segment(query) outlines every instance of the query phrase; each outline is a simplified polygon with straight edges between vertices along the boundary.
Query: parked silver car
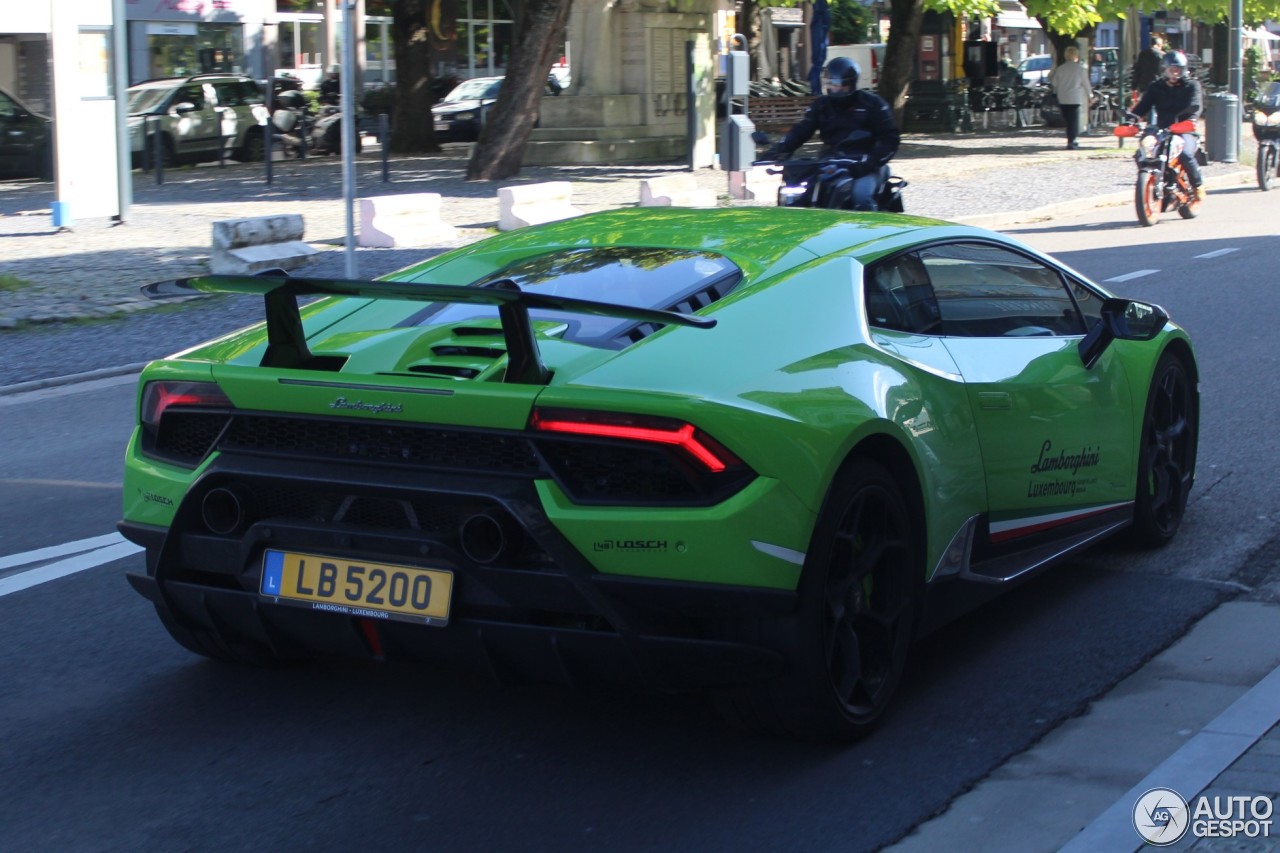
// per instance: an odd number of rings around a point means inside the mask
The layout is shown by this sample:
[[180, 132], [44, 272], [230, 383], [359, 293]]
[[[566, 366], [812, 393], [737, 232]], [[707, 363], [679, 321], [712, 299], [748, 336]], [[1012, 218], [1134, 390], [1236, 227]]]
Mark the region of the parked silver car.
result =
[[197, 76], [150, 80], [131, 86], [128, 91], [129, 126], [134, 165], [149, 165], [158, 137], [164, 163], [217, 160], [221, 146], [233, 160], [247, 161], [262, 160], [265, 140], [263, 129], [268, 113], [262, 87], [249, 76], [231, 74], [202, 74]]

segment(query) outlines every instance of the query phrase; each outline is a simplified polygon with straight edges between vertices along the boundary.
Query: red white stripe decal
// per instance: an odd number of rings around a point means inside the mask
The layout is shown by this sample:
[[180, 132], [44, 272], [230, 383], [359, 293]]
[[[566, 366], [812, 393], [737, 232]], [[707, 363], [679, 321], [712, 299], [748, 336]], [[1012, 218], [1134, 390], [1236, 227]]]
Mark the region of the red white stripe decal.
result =
[[989, 524], [991, 542], [997, 542], [1029, 535], [1069, 523], [1081, 520], [1119, 508], [1131, 505], [1132, 501], [1128, 501], [1074, 510], [996, 522]]

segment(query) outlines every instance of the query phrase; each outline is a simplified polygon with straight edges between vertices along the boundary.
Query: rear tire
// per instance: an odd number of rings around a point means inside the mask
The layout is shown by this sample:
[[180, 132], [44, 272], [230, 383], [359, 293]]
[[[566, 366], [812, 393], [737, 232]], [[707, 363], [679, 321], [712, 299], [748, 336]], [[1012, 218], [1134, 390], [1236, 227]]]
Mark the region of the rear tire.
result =
[[1259, 146], [1256, 166], [1257, 174], [1257, 181], [1260, 189], [1265, 192], [1269, 190], [1277, 167], [1277, 150], [1275, 145], [1265, 144]]
[[1161, 547], [1171, 541], [1177, 533], [1185, 513], [1187, 498], [1194, 481], [1198, 436], [1198, 407], [1190, 371], [1181, 358], [1167, 351], [1161, 357], [1154, 372], [1146, 403], [1142, 428], [1135, 499], [1134, 522], [1128, 537], [1132, 544], [1144, 548]]
[[1135, 204], [1138, 220], [1142, 226], [1153, 226], [1159, 221], [1162, 205], [1162, 199], [1158, 197], [1159, 189], [1159, 183], [1154, 173], [1145, 171], [1140, 173], [1135, 188]]
[[868, 459], [853, 459], [845, 466], [828, 495], [811, 543], [801, 582], [797, 612], [786, 619], [763, 626], [761, 641], [783, 651], [788, 659], [786, 673], [774, 681], [724, 696], [723, 708], [731, 718], [753, 730], [790, 738], [829, 742], [846, 742], [869, 732], [879, 720], [902, 678], [915, 629], [924, 578], [916, 534], [902, 491], [888, 469]]

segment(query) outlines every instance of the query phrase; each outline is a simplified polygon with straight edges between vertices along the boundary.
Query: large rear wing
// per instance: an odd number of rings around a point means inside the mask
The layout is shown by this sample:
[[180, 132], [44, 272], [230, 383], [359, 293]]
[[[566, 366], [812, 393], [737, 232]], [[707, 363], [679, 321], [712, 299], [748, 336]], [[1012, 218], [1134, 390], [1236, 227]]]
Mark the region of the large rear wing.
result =
[[503, 279], [484, 286], [469, 286], [393, 281], [352, 280], [293, 277], [279, 270], [253, 276], [215, 275], [158, 282], [141, 287], [143, 294], [152, 299], [187, 297], [197, 293], [234, 293], [264, 296], [268, 344], [261, 366], [281, 368], [306, 368], [313, 358], [305, 339], [297, 299], [304, 296], [331, 296], [435, 302], [455, 302], [496, 306], [506, 344], [508, 361], [504, 382], [545, 385], [551, 375], [541, 359], [528, 310], [542, 309], [626, 319], [655, 324], [710, 328], [718, 321], [691, 314], [522, 291], [512, 280]]

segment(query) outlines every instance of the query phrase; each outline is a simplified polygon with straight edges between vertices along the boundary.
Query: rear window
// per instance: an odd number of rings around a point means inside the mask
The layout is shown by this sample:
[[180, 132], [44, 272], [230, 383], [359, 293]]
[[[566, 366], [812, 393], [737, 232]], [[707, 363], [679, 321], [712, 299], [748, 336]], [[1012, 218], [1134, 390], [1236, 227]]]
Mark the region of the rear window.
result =
[[[742, 272], [735, 264], [718, 254], [675, 249], [620, 247], [562, 250], [519, 261], [471, 285], [482, 288], [509, 279], [525, 291], [646, 308], [691, 312], [720, 299], [740, 283]], [[545, 310], [530, 311], [532, 321], [565, 323], [564, 339], [605, 348], [620, 348], [654, 330], [647, 324], [630, 320]], [[435, 303], [402, 323], [407, 326], [445, 324], [499, 318], [496, 307], [455, 303]]]

